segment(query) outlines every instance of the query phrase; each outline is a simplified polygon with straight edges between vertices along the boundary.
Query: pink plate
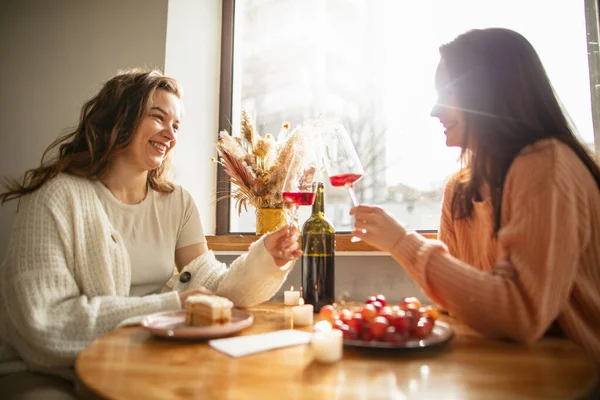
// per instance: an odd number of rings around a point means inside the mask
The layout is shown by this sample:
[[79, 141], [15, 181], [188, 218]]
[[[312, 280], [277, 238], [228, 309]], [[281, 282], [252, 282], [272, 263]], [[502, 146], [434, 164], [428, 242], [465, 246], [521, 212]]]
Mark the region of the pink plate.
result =
[[187, 326], [185, 323], [185, 310], [163, 312], [152, 314], [145, 317], [141, 324], [145, 328], [154, 334], [163, 337], [177, 339], [210, 339], [224, 337], [240, 331], [252, 325], [253, 321], [253, 317], [249, 312], [237, 309], [232, 309], [232, 320], [230, 323], [207, 326], [197, 327]]

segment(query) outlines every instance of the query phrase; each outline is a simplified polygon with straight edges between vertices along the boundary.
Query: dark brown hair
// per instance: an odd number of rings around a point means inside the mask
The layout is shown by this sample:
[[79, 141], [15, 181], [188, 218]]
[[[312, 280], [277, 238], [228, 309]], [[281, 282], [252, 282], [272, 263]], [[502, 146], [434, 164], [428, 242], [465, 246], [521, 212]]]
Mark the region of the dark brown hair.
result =
[[[492, 28], [470, 31], [459, 36], [451, 42], [440, 47], [441, 58], [448, 73], [451, 90], [455, 95], [457, 108], [463, 112], [467, 129], [465, 141], [462, 146], [462, 158], [466, 164], [456, 185], [451, 205], [453, 217], [458, 219], [471, 217], [473, 210], [473, 202], [482, 183], [489, 184], [494, 216], [495, 235], [500, 228], [503, 187], [508, 170], [514, 159], [523, 148], [545, 138], [556, 138], [571, 148], [588, 168], [600, 189], [600, 170], [589, 150], [575, 136], [574, 129], [551, 84], [540, 59], [534, 48], [522, 35], [508, 29]], [[472, 152], [467, 150], [467, 142], [472, 143]]]
[[[175, 80], [164, 76], [158, 71], [131, 70], [120, 73], [105, 83], [100, 92], [83, 106], [77, 128], [56, 139], [44, 152], [39, 167], [26, 171], [22, 181], [7, 178], [4, 185], [8, 191], [0, 194], [0, 202], [4, 202], [19, 198], [38, 189], [45, 183], [62, 172], [90, 179], [97, 179], [105, 173], [113, 155], [127, 147], [152, 101], [154, 92], [158, 90], [165, 90], [181, 98], [181, 88]], [[148, 182], [151, 188], [159, 192], [168, 193], [174, 191], [174, 186], [167, 178], [171, 158], [167, 155], [161, 166], [148, 172]], [[58, 153], [51, 160], [45, 159], [58, 148]]]

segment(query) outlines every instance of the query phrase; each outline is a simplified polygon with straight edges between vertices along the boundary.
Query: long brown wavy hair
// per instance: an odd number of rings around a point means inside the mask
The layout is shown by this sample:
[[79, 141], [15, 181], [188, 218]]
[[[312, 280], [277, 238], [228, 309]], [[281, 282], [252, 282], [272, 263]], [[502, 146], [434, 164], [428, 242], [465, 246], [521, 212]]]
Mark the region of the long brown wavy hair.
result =
[[[588, 168], [600, 189], [600, 170], [591, 153], [575, 136], [574, 129], [553, 88], [535, 49], [522, 35], [508, 29], [492, 28], [470, 31], [459, 36], [452, 41], [440, 47], [441, 58], [448, 73], [451, 89], [456, 97], [456, 107], [463, 112], [467, 131], [461, 154], [464, 165], [454, 191], [451, 205], [453, 218], [458, 219], [471, 217], [474, 207], [473, 203], [482, 184], [488, 183], [490, 190], [494, 221], [494, 235], [498, 232], [501, 222], [501, 208], [504, 184], [508, 170], [514, 159], [524, 147], [544, 138], [556, 138], [571, 148]], [[467, 143], [472, 143], [472, 151], [467, 150]]]
[[[19, 198], [38, 189], [48, 181], [62, 172], [94, 180], [101, 178], [106, 171], [113, 156], [127, 147], [151, 103], [155, 90], [165, 90], [181, 98], [181, 89], [176, 80], [163, 76], [161, 72], [155, 70], [147, 71], [136, 69], [123, 72], [106, 82], [98, 94], [83, 105], [77, 128], [56, 139], [44, 152], [39, 167], [28, 170], [20, 181], [15, 179], [5, 179], [4, 185], [7, 191], [0, 194], [1, 203]], [[152, 189], [165, 194], [174, 191], [174, 184], [167, 179], [170, 163], [170, 154], [168, 154], [161, 166], [148, 172], [148, 183]], [[58, 154], [47, 160], [58, 149]]]

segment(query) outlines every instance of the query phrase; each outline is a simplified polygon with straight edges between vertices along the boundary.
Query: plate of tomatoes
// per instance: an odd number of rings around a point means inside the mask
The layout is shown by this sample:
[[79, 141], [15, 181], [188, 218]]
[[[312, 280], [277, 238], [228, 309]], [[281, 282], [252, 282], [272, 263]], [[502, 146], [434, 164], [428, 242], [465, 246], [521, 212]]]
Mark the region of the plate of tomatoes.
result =
[[342, 330], [344, 345], [349, 347], [395, 349], [421, 349], [441, 346], [449, 342], [455, 334], [449, 325], [439, 320], [439, 311], [431, 306], [423, 306], [417, 298], [413, 297], [404, 298], [400, 304], [389, 304], [383, 295], [376, 295], [368, 298], [364, 304], [358, 306], [343, 308], [327, 305], [322, 307], [319, 312], [321, 318], [329, 321], [333, 327]]

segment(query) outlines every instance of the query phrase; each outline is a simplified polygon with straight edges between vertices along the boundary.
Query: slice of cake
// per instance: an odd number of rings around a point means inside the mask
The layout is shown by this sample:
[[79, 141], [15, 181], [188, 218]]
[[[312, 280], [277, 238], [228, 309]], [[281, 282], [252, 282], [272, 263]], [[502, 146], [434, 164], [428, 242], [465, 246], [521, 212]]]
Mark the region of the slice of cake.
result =
[[231, 322], [233, 304], [229, 299], [213, 295], [198, 294], [187, 298], [185, 302], [186, 322], [187, 326], [202, 326], [218, 324], [223, 324]]

